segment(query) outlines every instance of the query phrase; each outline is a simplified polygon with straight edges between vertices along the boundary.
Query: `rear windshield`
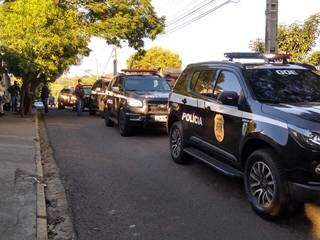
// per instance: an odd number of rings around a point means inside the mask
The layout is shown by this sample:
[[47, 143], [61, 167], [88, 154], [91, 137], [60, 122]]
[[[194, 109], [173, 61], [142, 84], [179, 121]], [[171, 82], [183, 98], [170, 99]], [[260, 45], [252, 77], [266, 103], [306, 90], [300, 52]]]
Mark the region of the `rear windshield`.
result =
[[170, 87], [165, 79], [158, 76], [126, 76], [124, 79], [124, 86], [125, 90], [130, 91], [151, 91], [164, 92], [168, 92], [170, 91]]
[[248, 79], [253, 92], [258, 100], [263, 102], [286, 103], [320, 102], [320, 75], [314, 71], [309, 70], [293, 69], [250, 69], [246, 70]]

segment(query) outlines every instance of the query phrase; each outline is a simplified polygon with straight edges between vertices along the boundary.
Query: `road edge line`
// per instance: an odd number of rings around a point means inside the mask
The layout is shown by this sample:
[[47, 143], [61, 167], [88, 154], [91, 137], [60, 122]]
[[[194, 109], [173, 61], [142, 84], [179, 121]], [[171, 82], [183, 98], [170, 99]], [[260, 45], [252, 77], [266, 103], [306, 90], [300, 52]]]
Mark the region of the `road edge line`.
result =
[[37, 212], [36, 217], [37, 230], [36, 239], [39, 240], [48, 240], [47, 219], [45, 194], [43, 180], [43, 171], [41, 153], [40, 141], [39, 126], [39, 115], [38, 111], [36, 111], [35, 116], [35, 152], [36, 170], [36, 174], [38, 179], [36, 187], [36, 200], [37, 204], [36, 208]]

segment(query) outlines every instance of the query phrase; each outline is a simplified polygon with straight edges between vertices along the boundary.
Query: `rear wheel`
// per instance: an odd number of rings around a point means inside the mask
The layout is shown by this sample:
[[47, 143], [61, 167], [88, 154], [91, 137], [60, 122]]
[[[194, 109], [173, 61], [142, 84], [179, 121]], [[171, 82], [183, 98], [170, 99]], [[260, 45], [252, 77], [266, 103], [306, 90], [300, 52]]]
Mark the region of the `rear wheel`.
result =
[[104, 115], [105, 121], [105, 125], [108, 127], [112, 127], [114, 126], [114, 122], [110, 119], [110, 114], [109, 110], [106, 109]]
[[120, 110], [119, 114], [119, 118], [118, 120], [120, 135], [124, 137], [130, 136], [132, 132], [132, 129], [128, 124], [125, 113], [123, 110]]
[[247, 197], [253, 209], [256, 213], [264, 218], [271, 220], [290, 215], [295, 211], [298, 205], [290, 199], [288, 188], [288, 183], [285, 174], [277, 161], [275, 153], [269, 149], [262, 149], [254, 152], [249, 156], [245, 169], [245, 188]]
[[179, 164], [184, 164], [188, 163], [188, 157], [184, 151], [185, 145], [183, 134], [183, 131], [181, 122], [176, 122], [171, 126], [169, 134], [170, 148], [171, 154], [173, 161]]

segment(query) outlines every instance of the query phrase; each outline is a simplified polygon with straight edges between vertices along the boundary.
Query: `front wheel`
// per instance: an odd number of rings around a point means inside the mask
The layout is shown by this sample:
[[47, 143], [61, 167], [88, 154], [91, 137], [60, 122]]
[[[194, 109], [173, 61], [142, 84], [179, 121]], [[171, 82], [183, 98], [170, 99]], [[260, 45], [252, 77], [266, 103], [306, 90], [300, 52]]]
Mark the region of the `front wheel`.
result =
[[288, 191], [288, 183], [285, 174], [281, 168], [280, 164], [277, 161], [275, 153], [269, 149], [262, 149], [254, 152], [249, 156], [245, 169], [245, 188], [247, 197], [254, 211], [260, 216], [269, 220], [273, 220], [280, 217], [283, 217], [294, 212], [296, 208], [296, 203], [291, 200]]
[[124, 137], [130, 136], [132, 132], [132, 130], [130, 126], [128, 124], [125, 113], [123, 110], [120, 110], [119, 115], [118, 123], [119, 127], [120, 135]]
[[179, 164], [184, 164], [188, 163], [188, 159], [185, 152], [184, 153], [185, 144], [183, 134], [183, 130], [181, 122], [175, 122], [170, 129], [169, 135], [170, 147], [171, 154], [173, 161]]
[[114, 122], [110, 119], [110, 111], [106, 109], [104, 115], [105, 121], [105, 125], [108, 127], [112, 127], [114, 126]]

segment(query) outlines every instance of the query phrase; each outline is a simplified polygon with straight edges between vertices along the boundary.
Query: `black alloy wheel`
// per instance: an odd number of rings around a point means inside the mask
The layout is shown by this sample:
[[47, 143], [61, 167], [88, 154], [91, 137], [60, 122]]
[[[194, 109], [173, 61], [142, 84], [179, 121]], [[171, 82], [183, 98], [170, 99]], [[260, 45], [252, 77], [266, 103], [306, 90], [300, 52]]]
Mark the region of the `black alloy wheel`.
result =
[[120, 134], [121, 136], [126, 137], [131, 135], [132, 131], [131, 127], [128, 126], [128, 124], [125, 113], [122, 108], [119, 113], [118, 122]]
[[169, 140], [170, 142], [170, 148], [171, 154], [173, 161], [179, 164], [186, 164], [188, 161], [188, 159], [184, 151], [185, 145], [183, 135], [183, 131], [181, 122], [175, 122], [172, 126], [170, 130]]

